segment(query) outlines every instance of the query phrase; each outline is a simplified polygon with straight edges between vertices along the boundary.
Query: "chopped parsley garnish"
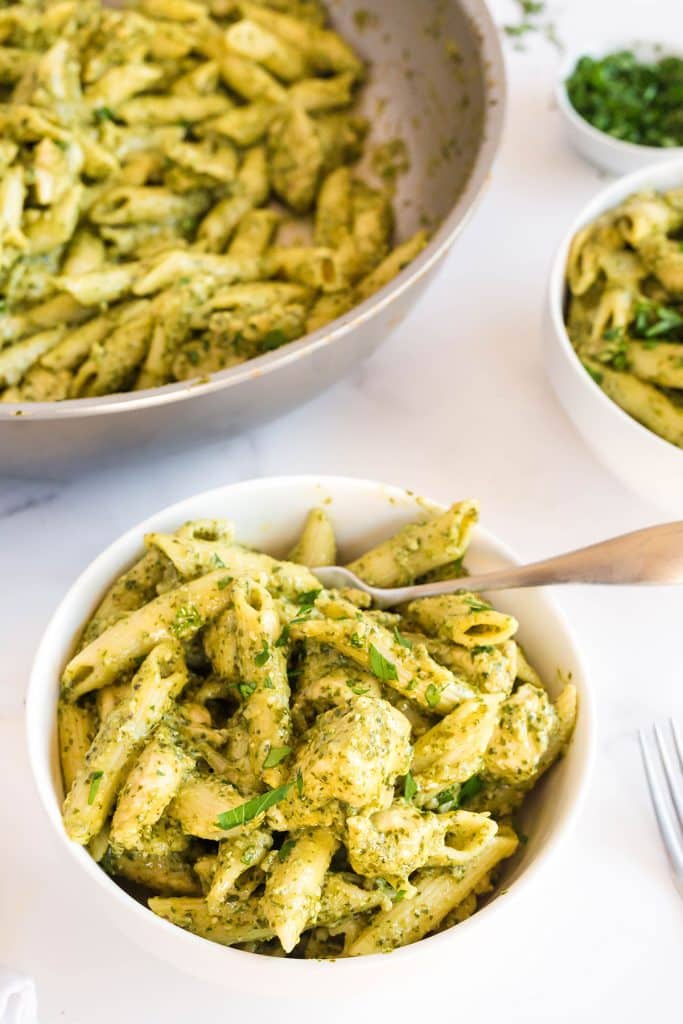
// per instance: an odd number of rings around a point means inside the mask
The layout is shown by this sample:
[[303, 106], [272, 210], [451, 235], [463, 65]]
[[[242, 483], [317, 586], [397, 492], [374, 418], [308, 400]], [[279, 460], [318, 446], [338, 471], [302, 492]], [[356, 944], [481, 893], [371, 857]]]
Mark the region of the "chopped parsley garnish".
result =
[[407, 802], [411, 802], [418, 791], [418, 786], [411, 772], [409, 770], [404, 779], [404, 797]]
[[263, 763], [263, 768], [265, 769], [274, 767], [278, 765], [288, 757], [292, 750], [292, 748], [288, 746], [283, 746], [281, 747], [271, 747]]
[[529, 32], [534, 31], [535, 27], [530, 21], [523, 21], [513, 25], [509, 24], [504, 26], [504, 31], [510, 38], [518, 38], [524, 36]]
[[495, 646], [489, 645], [478, 645], [472, 649], [472, 655], [485, 654], [490, 654], [494, 653], [496, 649]]
[[247, 682], [243, 682], [238, 684], [238, 689], [242, 699], [246, 701], [256, 690], [256, 684]]
[[597, 384], [601, 387], [603, 380], [603, 375], [600, 371], [595, 369], [589, 365], [585, 363], [583, 363], [584, 368], [589, 375], [595, 382]]
[[274, 647], [279, 648], [285, 645], [289, 641], [290, 627], [291, 623], [287, 623], [283, 628], [278, 638], [275, 642]]
[[390, 898], [394, 904], [401, 902], [406, 897], [406, 890], [397, 890], [388, 882], [383, 878], [376, 878], [376, 887]]
[[545, 8], [544, 0], [517, 0], [517, 5], [519, 9], [519, 22], [512, 24], [507, 24], [503, 26], [503, 30], [508, 37], [515, 39], [519, 39], [531, 32], [537, 31], [541, 27], [536, 19], [544, 12]]
[[477, 795], [483, 788], [483, 782], [480, 776], [475, 774], [465, 781], [461, 786], [458, 798], [458, 807], [462, 802], [470, 799]]
[[104, 773], [100, 769], [91, 773], [89, 777], [90, 784], [87, 799], [88, 805], [92, 805], [94, 802]]
[[298, 615], [310, 614], [318, 597], [322, 591], [322, 587], [302, 593], [298, 595], [297, 601], [299, 608]]
[[171, 631], [179, 640], [190, 639], [194, 634], [203, 624], [203, 619], [197, 608], [191, 604], [180, 606], [177, 612], [175, 618], [170, 627]]
[[221, 590], [225, 589], [229, 584], [233, 582], [233, 576], [226, 576], [222, 578], [217, 582], [217, 589]]
[[367, 694], [369, 691], [369, 687], [365, 686], [358, 680], [350, 678], [346, 680], [346, 684], [355, 695], [361, 696]]
[[398, 675], [396, 667], [393, 663], [388, 661], [374, 645], [370, 643], [369, 654], [369, 666], [373, 674], [382, 681], [385, 682], [398, 679]]
[[254, 797], [242, 804], [218, 815], [216, 821], [217, 827], [227, 830], [246, 824], [287, 797], [293, 783], [289, 782], [258, 796]]
[[273, 328], [267, 332], [261, 340], [259, 347], [264, 352], [270, 351], [280, 347], [288, 342], [289, 338], [286, 332], [280, 328]]
[[100, 122], [109, 121], [115, 121], [115, 115], [108, 106], [103, 106], [95, 109], [94, 113], [95, 119]]
[[297, 599], [298, 607], [297, 615], [284, 626], [280, 635], [274, 645], [277, 648], [285, 645], [289, 639], [291, 626], [302, 622], [309, 618], [318, 596], [322, 592], [322, 588], [317, 589], [299, 594]]
[[357, 633], [355, 632], [350, 636], [349, 641], [352, 646], [357, 649], [362, 649], [364, 646], [364, 639]]
[[284, 863], [287, 859], [293, 848], [296, 842], [292, 839], [287, 839], [280, 848], [278, 852], [278, 858], [281, 863]]
[[623, 327], [613, 327], [604, 331], [603, 336], [603, 340], [607, 342], [603, 347], [597, 358], [604, 364], [608, 364], [619, 370], [626, 370], [628, 366], [627, 341]]
[[472, 612], [482, 612], [491, 610], [491, 605], [487, 602], [481, 600], [475, 597], [469, 596], [465, 596], [464, 602]]
[[431, 707], [435, 707], [439, 704], [441, 697], [441, 691], [437, 686], [432, 683], [430, 683], [427, 687], [424, 694], [428, 705]]
[[411, 639], [403, 635], [400, 631], [397, 626], [394, 626], [393, 632], [394, 638], [399, 645], [407, 649], [412, 649], [413, 643]]
[[452, 786], [442, 791], [435, 797], [439, 812], [445, 812], [457, 809], [461, 807], [463, 802], [472, 798], [478, 794], [482, 789], [484, 784], [479, 775], [473, 775], [458, 787], [457, 785]]
[[597, 59], [589, 56], [581, 56], [566, 84], [568, 98], [578, 113], [594, 127], [615, 138], [634, 144], [666, 148], [683, 145], [683, 122], [680, 111], [683, 94], [683, 58], [668, 55], [655, 62], [640, 61], [632, 51], [622, 50]]
[[457, 795], [455, 787], [449, 787], [439, 793], [435, 798], [440, 811], [447, 811], [452, 809], [457, 803]]
[[260, 667], [264, 666], [270, 657], [270, 647], [267, 638], [264, 642], [263, 649], [255, 656], [254, 660], [256, 665]]
[[[272, 679], [270, 675], [267, 675], [264, 681], [264, 689], [274, 689], [274, 684]], [[290, 677], [292, 674], [290, 672]]]
[[226, 566], [224, 562], [220, 556], [215, 551], [212, 556], [212, 564], [217, 568], [225, 568]]
[[[634, 335], [640, 338], [653, 339], [665, 336], [670, 337], [683, 326], [683, 316], [675, 309], [656, 303], [639, 303], [637, 307], [633, 327]], [[676, 340], [683, 340], [683, 335], [673, 339]]]

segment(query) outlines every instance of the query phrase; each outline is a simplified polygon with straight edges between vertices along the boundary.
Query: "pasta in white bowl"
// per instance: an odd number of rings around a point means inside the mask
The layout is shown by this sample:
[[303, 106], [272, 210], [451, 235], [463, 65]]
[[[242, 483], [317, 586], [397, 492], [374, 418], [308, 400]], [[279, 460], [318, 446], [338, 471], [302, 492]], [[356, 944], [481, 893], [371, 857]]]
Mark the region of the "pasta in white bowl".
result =
[[[582, 296], [578, 305], [567, 283], [568, 260], [581, 256], [581, 240], [592, 234], [591, 224], [607, 225], [616, 207], [628, 208], [628, 198], [643, 194], [668, 193], [680, 188], [683, 181], [683, 159], [677, 158], [623, 177], [600, 190], [572, 223], [557, 250], [550, 275], [544, 323], [546, 371], [561, 402], [588, 446], [628, 487], [664, 508], [679, 511], [683, 500], [683, 459], [674, 427], [680, 418], [680, 392], [670, 387], [661, 396], [673, 396], [663, 415], [657, 405], [660, 399], [657, 387], [615, 368], [613, 360], [625, 367], [632, 357], [618, 355], [617, 346], [622, 344], [618, 305], [622, 303], [622, 316], [630, 304], [634, 310], [634, 320], [650, 314], [637, 295], [648, 269], [641, 273], [636, 246], [616, 244], [603, 258], [614, 263], [609, 274], [600, 269], [594, 291], [605, 290], [601, 313], [611, 318], [601, 326], [596, 317], [588, 337], [580, 313], [590, 296]], [[640, 320], [633, 334], [648, 334], [632, 353], [652, 378], [652, 362], [658, 362], [667, 350], [658, 344], [667, 338], [649, 321], [642, 332]], [[611, 362], [606, 362], [604, 377], [588, 362], [593, 378], [582, 364], [583, 352], [577, 354], [569, 333], [576, 337], [579, 350], [598, 341], [615, 346]], [[612, 272], [623, 259], [623, 270], [630, 262], [639, 280], [637, 288], [620, 286]], [[659, 230], [652, 230], [652, 243], [674, 249], [678, 245]], [[597, 255], [594, 241], [590, 241], [585, 266]], [[614, 322], [608, 306], [612, 299], [617, 318]], [[572, 269], [572, 278], [575, 287], [579, 278]], [[608, 361], [610, 352], [599, 353]]]
[[[106, 902], [142, 943], [202, 977], [223, 977], [233, 958], [245, 978], [257, 964], [281, 973], [338, 964], [343, 972], [394, 949], [390, 962], [463, 932], [504, 903], [500, 894], [518, 887], [576, 810], [591, 756], [591, 708], [576, 653], [557, 614], [541, 594], [518, 594], [497, 612], [480, 596], [465, 593], [441, 603], [415, 602], [396, 613], [375, 612], [355, 593], [325, 592], [305, 564], [335, 559], [356, 557], [355, 570], [371, 578], [454, 570], [474, 535], [467, 563], [478, 569], [501, 560], [500, 550], [475, 527], [476, 504], [462, 501], [447, 511], [380, 484], [332, 478], [287, 478], [236, 485], [192, 499], [159, 515], [123, 538], [88, 570], [57, 611], [36, 659], [29, 702], [29, 734], [33, 768], [50, 817], [87, 875], [114, 897]], [[59, 730], [64, 786], [49, 758], [60, 675]], [[524, 796], [564, 750], [569, 753], [526, 801]], [[310, 508], [317, 508], [299, 539], [295, 538]], [[89, 621], [74, 651], [73, 643], [85, 618]], [[524, 649], [515, 640], [519, 618]], [[147, 552], [138, 556], [143, 531]]]

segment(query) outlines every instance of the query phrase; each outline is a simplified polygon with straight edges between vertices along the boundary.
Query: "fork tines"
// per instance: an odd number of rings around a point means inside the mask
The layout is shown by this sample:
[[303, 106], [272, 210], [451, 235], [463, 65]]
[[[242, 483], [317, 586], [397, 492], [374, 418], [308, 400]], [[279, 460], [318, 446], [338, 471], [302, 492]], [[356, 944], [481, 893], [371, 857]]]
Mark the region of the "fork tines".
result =
[[668, 738], [656, 723], [652, 728], [655, 743], [650, 740], [643, 729], [639, 730], [640, 745], [646, 777], [654, 811], [662, 838], [673, 870], [675, 882], [679, 892], [683, 897], [683, 748], [677, 727], [673, 720], [669, 719]]

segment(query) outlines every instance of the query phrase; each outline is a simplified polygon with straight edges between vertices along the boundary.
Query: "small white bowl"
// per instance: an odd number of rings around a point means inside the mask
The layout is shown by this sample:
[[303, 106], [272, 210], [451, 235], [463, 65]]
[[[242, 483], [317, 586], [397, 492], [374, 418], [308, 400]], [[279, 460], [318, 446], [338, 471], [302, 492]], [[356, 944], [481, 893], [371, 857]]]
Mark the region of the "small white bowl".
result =
[[[570, 674], [579, 692], [579, 716], [575, 734], [567, 754], [538, 786], [528, 803], [522, 823], [531, 838], [505, 872], [505, 891], [472, 917], [455, 928], [392, 953], [331, 962], [272, 958], [223, 947], [195, 936], [158, 917], [126, 893], [92, 859], [85, 849], [66, 838], [61, 817], [63, 795], [57, 751], [56, 708], [61, 670], [70, 653], [74, 638], [109, 583], [138, 557], [144, 532], [171, 530], [190, 518], [224, 516], [235, 522], [238, 539], [278, 555], [289, 549], [310, 507], [323, 504], [333, 520], [343, 558], [352, 557], [422, 514], [426, 503], [409, 492], [378, 483], [350, 478], [301, 476], [253, 480], [200, 494], [160, 512], [126, 533], [99, 556], [74, 583], [52, 617], [36, 655], [27, 700], [27, 738], [32, 771], [45, 811], [60, 844], [77, 865], [83, 881], [83, 901], [93, 899], [133, 941], [184, 971], [233, 989], [277, 992], [283, 999], [305, 990], [310, 997], [339, 995], [351, 986], [376, 983], [380, 967], [382, 982], [402, 983], [409, 960], [426, 963], [438, 955], [462, 958], [474, 929], [495, 929], [504, 912], [516, 907], [523, 927], [524, 911], [511, 897], [523, 893], [573, 824], [588, 784], [594, 744], [594, 709], [579, 650], [562, 615], [541, 589], [496, 594], [496, 603], [519, 618], [524, 646], [554, 696], [561, 687], [559, 672]], [[476, 572], [513, 563], [509, 550], [483, 529], [476, 530], [468, 563]]]
[[580, 229], [634, 193], [648, 189], [665, 190], [683, 185], [683, 156], [667, 163], [649, 167], [622, 178], [600, 191], [573, 222], [559, 246], [552, 266], [544, 316], [544, 354], [547, 373], [561, 403], [587, 444], [607, 467], [629, 487], [647, 499], [679, 514], [683, 514], [683, 450], [641, 425], [609, 398], [585, 370], [574, 350], [565, 325], [564, 310], [566, 295], [566, 263], [572, 239]]
[[594, 127], [578, 113], [569, 100], [566, 83], [581, 56], [599, 58], [623, 50], [628, 50], [634, 53], [639, 60], [650, 61], [660, 59], [664, 56], [682, 56], [679, 50], [661, 44], [641, 42], [619, 42], [612, 46], [584, 44], [580, 49], [573, 50], [562, 63], [555, 87], [555, 99], [571, 145], [589, 162], [603, 170], [615, 175], [627, 174], [649, 166], [683, 156], [683, 147], [655, 147], [636, 144], [620, 140]]

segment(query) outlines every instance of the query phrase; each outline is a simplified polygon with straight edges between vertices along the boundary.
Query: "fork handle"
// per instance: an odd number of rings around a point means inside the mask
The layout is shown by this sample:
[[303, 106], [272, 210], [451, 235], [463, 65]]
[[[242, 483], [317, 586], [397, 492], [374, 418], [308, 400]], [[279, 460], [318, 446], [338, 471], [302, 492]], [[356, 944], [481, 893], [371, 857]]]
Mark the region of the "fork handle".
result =
[[464, 590], [496, 590], [565, 583], [619, 584], [668, 584], [683, 583], [683, 521], [677, 521], [643, 529], [526, 566], [513, 566], [496, 572], [383, 591], [392, 605], [423, 597], [438, 596]]

